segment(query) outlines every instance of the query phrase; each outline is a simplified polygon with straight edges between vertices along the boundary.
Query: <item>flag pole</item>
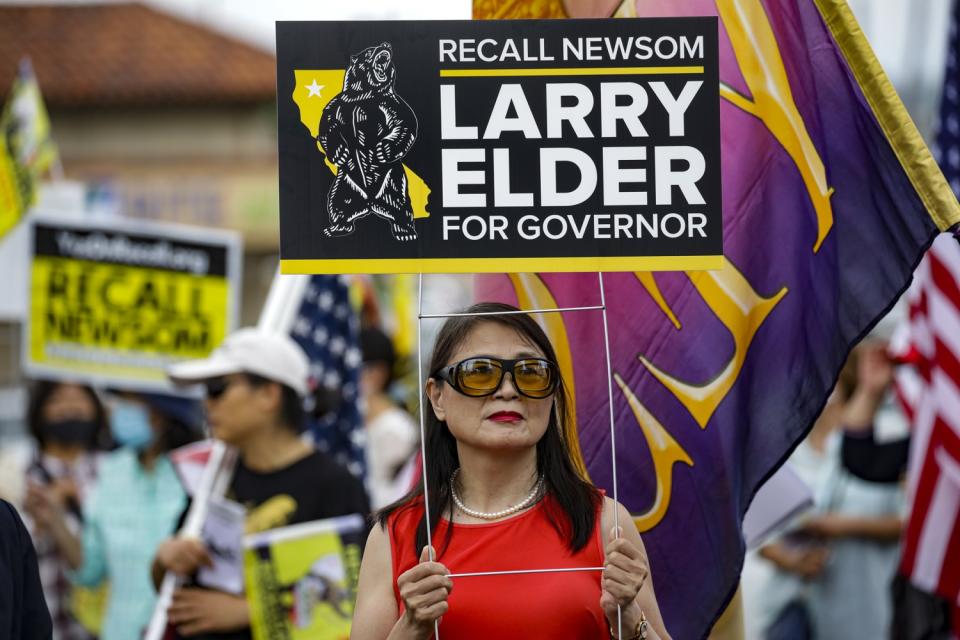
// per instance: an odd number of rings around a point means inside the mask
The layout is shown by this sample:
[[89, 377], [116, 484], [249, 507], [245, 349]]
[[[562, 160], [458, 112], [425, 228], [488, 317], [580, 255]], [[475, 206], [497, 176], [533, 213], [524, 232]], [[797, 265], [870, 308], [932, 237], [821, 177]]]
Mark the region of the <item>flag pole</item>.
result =
[[64, 174], [62, 162], [58, 152], [54, 158], [50, 166], [50, 175], [54, 182], [62, 182], [64, 179]]
[[[200, 537], [211, 499], [224, 493], [231, 478], [236, 458], [236, 452], [221, 441], [214, 440], [209, 460], [204, 468], [198, 487], [186, 517], [184, 525], [178, 535], [179, 537], [196, 538]], [[166, 571], [164, 575], [151, 618], [144, 636], [144, 640], [162, 640], [167, 628], [167, 616], [174, 592], [180, 586], [182, 579], [171, 571]]]
[[310, 275], [281, 274], [278, 267], [273, 279], [257, 325], [259, 329], [274, 332], [287, 333], [292, 326], [303, 297], [304, 292], [310, 281]]

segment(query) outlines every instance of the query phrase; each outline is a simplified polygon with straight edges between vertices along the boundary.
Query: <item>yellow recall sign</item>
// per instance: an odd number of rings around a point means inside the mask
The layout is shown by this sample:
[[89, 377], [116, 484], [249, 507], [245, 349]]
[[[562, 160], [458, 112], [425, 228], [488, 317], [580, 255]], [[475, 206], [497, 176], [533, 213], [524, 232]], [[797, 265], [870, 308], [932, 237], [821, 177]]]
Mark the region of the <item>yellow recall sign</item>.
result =
[[169, 270], [36, 255], [32, 266], [30, 314], [27, 349], [34, 365], [106, 377], [119, 377], [137, 381], [164, 382], [163, 366], [174, 360], [204, 357], [225, 338], [229, 315], [229, 281], [222, 276], [202, 276]]
[[[345, 640], [349, 639], [360, 560], [360, 538], [355, 534], [345, 541], [336, 530], [289, 539], [277, 540], [266, 546], [247, 548], [244, 555], [244, 567], [248, 601], [250, 605], [252, 634], [255, 640]], [[287, 531], [310, 526], [302, 524], [289, 527]]]

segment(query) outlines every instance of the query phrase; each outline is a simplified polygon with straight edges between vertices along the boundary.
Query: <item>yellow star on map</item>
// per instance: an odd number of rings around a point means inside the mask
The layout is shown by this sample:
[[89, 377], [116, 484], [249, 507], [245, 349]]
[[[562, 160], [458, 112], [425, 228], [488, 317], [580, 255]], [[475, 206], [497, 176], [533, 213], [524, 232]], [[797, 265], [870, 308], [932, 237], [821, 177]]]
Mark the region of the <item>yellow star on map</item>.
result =
[[319, 85], [314, 78], [311, 85], [305, 85], [305, 87], [309, 92], [307, 97], [315, 96], [320, 97], [320, 93], [321, 89], [323, 89], [325, 85]]
[[[294, 91], [292, 97], [300, 112], [300, 120], [311, 137], [316, 139], [319, 133], [319, 126], [324, 109], [339, 93], [344, 83], [346, 69], [295, 69]], [[404, 165], [415, 219], [428, 217], [427, 202], [431, 190], [420, 176]], [[337, 166], [326, 160], [327, 166], [333, 175], [337, 173]], [[318, 140], [317, 145], [318, 150], [326, 154]], [[330, 91], [320, 91], [330, 86]], [[0, 196], [2, 196], [2, 184], [0, 184]], [[324, 84], [318, 84], [321, 79]]]

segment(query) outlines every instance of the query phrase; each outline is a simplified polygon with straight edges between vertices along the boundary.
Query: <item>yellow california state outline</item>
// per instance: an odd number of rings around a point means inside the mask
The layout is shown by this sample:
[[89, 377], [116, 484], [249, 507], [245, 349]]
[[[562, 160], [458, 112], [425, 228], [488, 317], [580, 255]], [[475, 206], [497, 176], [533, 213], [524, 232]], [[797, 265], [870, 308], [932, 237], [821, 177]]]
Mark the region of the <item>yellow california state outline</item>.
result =
[[[341, 69], [319, 70], [299, 70], [294, 70], [295, 78], [295, 86], [292, 97], [299, 109], [301, 121], [315, 140], [318, 135], [320, 122], [324, 108], [342, 90], [345, 70]], [[430, 217], [427, 207], [428, 196], [432, 192], [423, 179], [404, 164], [403, 168], [407, 177], [408, 187], [414, 219]], [[328, 160], [321, 144], [317, 140], [317, 147], [325, 155], [325, 163], [332, 173], [337, 174], [337, 167]]]

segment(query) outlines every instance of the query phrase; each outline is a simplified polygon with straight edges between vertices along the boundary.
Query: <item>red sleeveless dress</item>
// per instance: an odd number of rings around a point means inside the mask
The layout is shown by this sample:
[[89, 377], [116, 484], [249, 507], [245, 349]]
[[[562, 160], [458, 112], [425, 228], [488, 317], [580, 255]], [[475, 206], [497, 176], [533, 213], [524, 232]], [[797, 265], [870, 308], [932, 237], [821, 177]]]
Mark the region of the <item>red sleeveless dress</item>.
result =
[[[600, 571], [465, 577], [455, 578], [448, 609], [439, 626], [441, 640], [495, 639], [500, 640], [543, 638], [598, 640], [610, 638], [601, 604]], [[478, 524], [453, 524], [453, 534], [448, 547], [443, 548], [450, 523], [444, 518], [432, 534], [439, 561], [453, 573], [551, 568], [601, 567], [604, 561], [599, 512], [591, 539], [578, 553], [571, 554], [564, 539], [547, 519], [547, 510], [552, 509], [558, 522], [566, 522], [556, 502], [549, 496], [527, 512], [499, 522]], [[422, 499], [395, 511], [388, 517], [392, 557], [394, 591], [400, 613], [404, 611], [397, 584], [398, 577], [418, 563], [419, 555], [413, 552], [416, 529], [423, 512]]]

